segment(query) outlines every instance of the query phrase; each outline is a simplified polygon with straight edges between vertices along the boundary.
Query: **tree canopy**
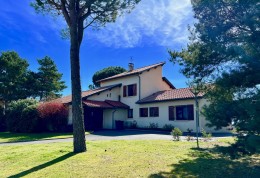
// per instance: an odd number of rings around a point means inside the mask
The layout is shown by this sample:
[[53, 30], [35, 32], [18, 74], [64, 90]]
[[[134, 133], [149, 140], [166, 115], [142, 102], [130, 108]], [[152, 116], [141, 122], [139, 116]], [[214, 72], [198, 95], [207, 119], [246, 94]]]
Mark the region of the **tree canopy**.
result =
[[22, 59], [16, 52], [12, 51], [2, 52], [0, 59], [0, 99], [3, 100], [6, 104], [11, 101], [15, 100], [28, 98], [30, 97], [34, 98], [38, 98], [41, 100], [49, 100], [55, 98], [59, 96], [61, 91], [66, 88], [64, 81], [61, 81], [62, 75], [58, 71], [56, 66], [54, 62], [51, 58], [46, 56], [42, 59], [39, 59], [38, 62], [40, 66], [37, 72], [31, 71], [28, 69], [29, 65], [26, 59]]
[[237, 0], [239, 1], [223, 0], [206, 1], [200, 0], [192, 0], [192, 4], [195, 15], [196, 21], [194, 28], [190, 28], [191, 35], [190, 42], [186, 48], [180, 51], [169, 51], [172, 63], [177, 63], [182, 66], [181, 72], [188, 77], [205, 84], [214, 84], [212, 85], [207, 85], [207, 96], [211, 104], [206, 107], [204, 113], [207, 119], [210, 121], [209, 126], [214, 126], [218, 129], [224, 126], [228, 126], [232, 122], [238, 130], [250, 133], [260, 133], [260, 116], [259, 112], [260, 104], [259, 88], [260, 80], [260, 20], [259, 16], [260, 12], [260, 5], [258, 0]]
[[96, 81], [98, 81], [105, 78], [110, 77], [114, 75], [116, 75], [122, 73], [126, 71], [127, 70], [121, 67], [117, 66], [115, 67], [108, 67], [98, 71], [93, 75], [92, 80], [95, 88], [96, 87], [100, 87], [100, 84]]
[[61, 96], [60, 93], [62, 90], [66, 88], [65, 82], [61, 80], [62, 78], [62, 74], [58, 72], [57, 68], [54, 62], [50, 57], [46, 56], [42, 59], [38, 59], [38, 62], [40, 66], [38, 69], [37, 77], [38, 83], [37, 81], [37, 86], [39, 93], [40, 100], [50, 100]]
[[23, 98], [26, 98], [26, 86], [23, 84], [26, 80], [26, 75], [27, 69], [29, 65], [27, 61], [26, 60], [21, 58], [16, 52], [12, 51], [8, 51], [6, 52], [2, 52], [0, 58], [0, 99], [2, 99], [5, 103], [6, 104], [11, 101]]
[[86, 151], [85, 134], [85, 130], [83, 118], [82, 102], [81, 93], [80, 70], [80, 47], [83, 39], [84, 33], [84, 29], [91, 27], [94, 28], [98, 28], [110, 22], [114, 22], [118, 16], [123, 14], [125, 12], [130, 12], [140, 0], [35, 0], [35, 3], [32, 4], [36, 10], [36, 11], [45, 13], [45, 12], [58, 15], [62, 15], [66, 22], [68, 28], [68, 32], [70, 39], [70, 54], [71, 72], [72, 94], [72, 101], [73, 135], [74, 139], [73, 142], [74, 148], [74, 152], [82, 152]]

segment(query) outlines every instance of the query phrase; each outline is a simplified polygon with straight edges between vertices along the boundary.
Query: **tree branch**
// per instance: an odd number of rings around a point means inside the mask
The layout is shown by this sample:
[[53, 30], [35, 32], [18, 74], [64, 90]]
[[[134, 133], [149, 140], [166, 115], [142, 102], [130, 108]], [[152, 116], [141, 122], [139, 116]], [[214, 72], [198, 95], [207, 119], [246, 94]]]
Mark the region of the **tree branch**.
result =
[[71, 22], [70, 17], [68, 11], [66, 7], [66, 0], [61, 0], [61, 9], [65, 19], [69, 27], [71, 24]]
[[51, 5], [55, 6], [56, 9], [61, 10], [61, 5], [55, 2], [53, 1], [55, 0], [47, 0], [47, 2]]

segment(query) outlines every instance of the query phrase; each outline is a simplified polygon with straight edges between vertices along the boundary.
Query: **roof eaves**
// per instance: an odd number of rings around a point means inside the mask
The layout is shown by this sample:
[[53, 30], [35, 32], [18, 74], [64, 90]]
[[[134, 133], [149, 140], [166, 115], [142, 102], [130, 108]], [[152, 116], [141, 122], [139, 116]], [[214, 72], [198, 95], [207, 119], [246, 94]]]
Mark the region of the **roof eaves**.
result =
[[[91, 96], [102, 93], [103, 92], [117, 87], [121, 87], [122, 85], [122, 83], [118, 84], [116, 84], [109, 87], [105, 89], [91, 94], [86, 96], [82, 97], [82, 99], [86, 99]], [[71, 104], [72, 102], [71, 100], [70, 102], [64, 103], [62, 104]]]
[[[146, 101], [142, 101], [140, 100], [135, 103], [137, 104], [142, 104], [153, 103], [164, 102], [173, 101], [184, 100], [188, 100], [193, 99], [196, 97], [188, 97], [186, 98], [180, 98], [172, 99], [160, 100]], [[197, 99], [201, 99], [204, 97], [200, 96], [196, 98], [199, 98]]]

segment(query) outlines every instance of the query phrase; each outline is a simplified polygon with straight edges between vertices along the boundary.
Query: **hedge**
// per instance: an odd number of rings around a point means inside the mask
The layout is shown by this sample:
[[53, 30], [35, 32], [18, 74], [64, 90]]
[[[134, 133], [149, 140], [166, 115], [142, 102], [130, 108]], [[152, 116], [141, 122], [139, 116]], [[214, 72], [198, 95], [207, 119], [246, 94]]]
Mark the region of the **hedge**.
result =
[[61, 103], [47, 102], [49, 103], [44, 103], [39, 105], [38, 108], [39, 117], [41, 125], [45, 127], [46, 128], [41, 128], [50, 131], [65, 131], [65, 127], [67, 126], [68, 120], [68, 107], [65, 106]]
[[36, 100], [30, 99], [26, 99], [22, 100], [11, 102], [8, 108], [6, 116], [7, 130], [11, 132], [50, 132], [48, 131], [55, 132], [59, 132], [66, 131], [68, 120], [68, 108], [60, 103], [55, 103], [51, 102], [39, 104]]

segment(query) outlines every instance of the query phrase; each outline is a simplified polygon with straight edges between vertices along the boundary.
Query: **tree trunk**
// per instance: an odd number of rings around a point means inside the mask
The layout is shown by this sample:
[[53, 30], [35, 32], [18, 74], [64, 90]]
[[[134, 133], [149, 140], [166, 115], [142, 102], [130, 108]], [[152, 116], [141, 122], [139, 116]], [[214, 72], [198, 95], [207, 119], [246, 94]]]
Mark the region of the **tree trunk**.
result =
[[84, 152], [86, 151], [85, 132], [83, 116], [82, 104], [81, 91], [80, 70], [80, 58], [79, 60], [80, 45], [78, 39], [78, 22], [76, 18], [71, 18], [71, 24], [70, 33], [71, 39], [70, 53], [71, 71], [72, 93], [72, 107], [73, 129], [73, 138], [74, 151], [75, 153]]

